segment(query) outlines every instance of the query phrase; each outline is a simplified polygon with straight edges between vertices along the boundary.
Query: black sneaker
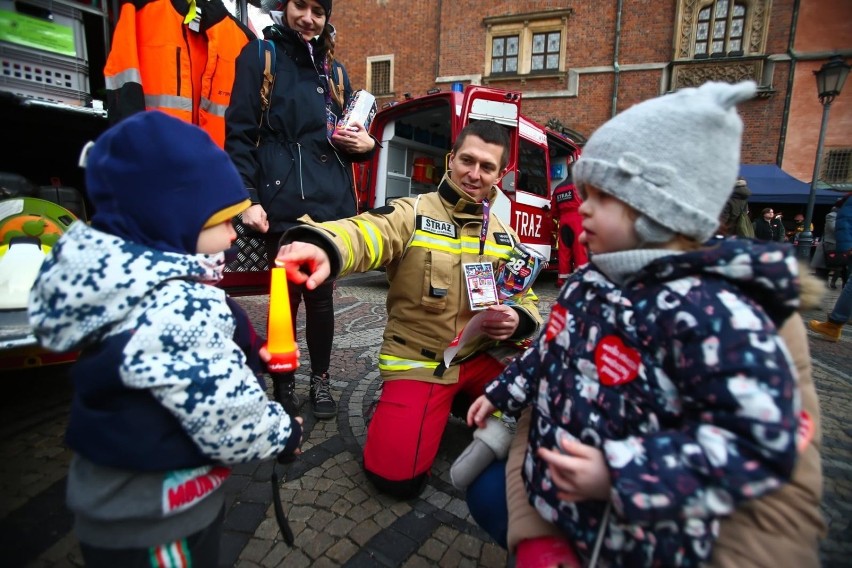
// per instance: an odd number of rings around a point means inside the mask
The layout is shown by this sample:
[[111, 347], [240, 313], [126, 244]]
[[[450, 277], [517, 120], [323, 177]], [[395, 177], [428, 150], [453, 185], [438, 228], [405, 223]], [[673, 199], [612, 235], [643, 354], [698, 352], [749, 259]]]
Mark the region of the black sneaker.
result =
[[321, 419], [333, 418], [337, 413], [337, 405], [330, 392], [329, 377], [327, 372], [320, 375], [312, 374], [310, 378], [310, 395], [314, 416]]
[[273, 391], [274, 399], [282, 405], [287, 413], [292, 417], [299, 416], [299, 412], [301, 401], [295, 390], [295, 375], [291, 374], [272, 374], [273, 384]]

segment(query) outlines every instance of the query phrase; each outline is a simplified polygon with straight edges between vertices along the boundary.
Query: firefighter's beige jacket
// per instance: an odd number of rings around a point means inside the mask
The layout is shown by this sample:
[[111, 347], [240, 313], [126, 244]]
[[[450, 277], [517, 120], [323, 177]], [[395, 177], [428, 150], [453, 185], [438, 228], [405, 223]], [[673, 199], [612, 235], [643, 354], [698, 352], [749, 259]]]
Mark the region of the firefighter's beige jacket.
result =
[[[536, 306], [538, 299], [531, 290], [513, 305], [520, 318], [519, 326], [511, 342], [499, 343], [484, 336], [466, 344], [446, 369], [442, 361], [444, 351], [475, 314], [470, 308], [462, 271], [462, 263], [488, 261], [496, 269], [519, 240], [513, 230], [491, 212], [485, 243], [479, 238], [483, 222], [482, 208], [445, 176], [437, 192], [396, 200], [387, 205], [348, 219], [318, 224], [304, 217], [306, 224], [288, 231], [281, 242], [306, 241], [316, 244], [328, 252], [332, 267], [331, 278], [386, 267], [390, 286], [387, 299], [388, 320], [379, 359], [380, 375], [386, 380], [406, 378], [438, 383], [453, 383], [458, 381], [458, 363], [478, 353], [488, 351], [498, 359], [507, 355], [507, 347], [516, 354], [524, 340], [537, 333], [542, 320]], [[493, 187], [488, 199], [492, 204], [498, 192]]]

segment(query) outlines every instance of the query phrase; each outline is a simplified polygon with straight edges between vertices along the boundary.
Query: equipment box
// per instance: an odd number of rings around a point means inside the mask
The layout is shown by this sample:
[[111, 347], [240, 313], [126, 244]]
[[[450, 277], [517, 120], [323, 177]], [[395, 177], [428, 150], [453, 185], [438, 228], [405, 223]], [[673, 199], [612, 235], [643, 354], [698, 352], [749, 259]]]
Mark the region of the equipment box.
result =
[[58, 103], [81, 106], [90, 104], [89, 64], [87, 57], [83, 18], [83, 13], [75, 8], [45, 0], [29, 0], [14, 2], [0, 0], [0, 90], [11, 92], [20, 96]]
[[0, 42], [33, 49], [59, 56], [72, 57], [88, 61], [83, 12], [73, 7], [48, 0], [0, 0]]
[[86, 106], [91, 100], [89, 93], [89, 67], [86, 61], [71, 57], [54, 56], [34, 49], [0, 44], [0, 90], [8, 91], [21, 96], [73, 105]]

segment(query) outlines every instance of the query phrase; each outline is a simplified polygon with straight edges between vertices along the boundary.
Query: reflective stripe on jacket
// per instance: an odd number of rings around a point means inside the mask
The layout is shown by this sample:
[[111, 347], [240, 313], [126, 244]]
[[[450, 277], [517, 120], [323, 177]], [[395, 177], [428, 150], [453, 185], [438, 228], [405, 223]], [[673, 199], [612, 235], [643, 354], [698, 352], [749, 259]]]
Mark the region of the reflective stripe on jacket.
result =
[[234, 77], [235, 60], [241, 50], [254, 36], [219, 3], [206, 3], [199, 7], [200, 19], [197, 33], [183, 22], [190, 5], [183, 0], [131, 0], [122, 4], [110, 51], [104, 70], [107, 93], [107, 105], [110, 121], [114, 123], [131, 114], [145, 110], [158, 110], [202, 127], [220, 147], [224, 147], [224, 113], [229, 103]]
[[[512, 229], [491, 212], [487, 236], [480, 256], [480, 233], [482, 225], [482, 205], [473, 202], [445, 176], [437, 192], [395, 200], [391, 204], [348, 219], [323, 223], [307, 222], [311, 226], [296, 228], [287, 233], [284, 241], [301, 240], [316, 241], [321, 234], [324, 248], [335, 248], [338, 255], [332, 262], [340, 275], [386, 267], [390, 286], [387, 298], [388, 320], [379, 359], [379, 369], [384, 380], [412, 379], [438, 383], [455, 383], [458, 379], [458, 363], [476, 354], [497, 349], [505, 351], [507, 345], [516, 351], [521, 348], [514, 342], [536, 334], [542, 320], [536, 307], [537, 297], [530, 291], [514, 305], [520, 319], [517, 335], [508, 342], [498, 342], [481, 335], [465, 344], [447, 369], [443, 363], [443, 352], [476, 313], [470, 307], [462, 272], [462, 263], [490, 262], [496, 271], [499, 263], [506, 260], [518, 238]], [[497, 194], [495, 188], [489, 197], [492, 203]]]

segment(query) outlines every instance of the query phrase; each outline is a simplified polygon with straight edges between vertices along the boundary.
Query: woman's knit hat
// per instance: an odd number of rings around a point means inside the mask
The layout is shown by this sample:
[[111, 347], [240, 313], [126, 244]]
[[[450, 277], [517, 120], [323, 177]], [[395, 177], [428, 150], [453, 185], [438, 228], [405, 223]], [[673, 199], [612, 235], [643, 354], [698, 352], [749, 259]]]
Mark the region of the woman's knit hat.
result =
[[160, 251], [196, 254], [199, 234], [203, 229], [230, 219], [250, 206], [249, 195], [229, 156], [212, 141], [208, 134], [198, 127], [158, 111], [144, 111], [126, 118], [102, 134], [86, 155], [86, 180], [87, 194], [95, 209], [91, 226], [105, 232]]
[[719, 215], [732, 191], [739, 173], [742, 122], [735, 109], [737, 103], [748, 100], [756, 94], [756, 83], [749, 81], [736, 84], [709, 82], [697, 88], [688, 88], [640, 103], [614, 117], [592, 134], [572, 171], [577, 188], [590, 185], [616, 197], [641, 213], [635, 225], [638, 236], [644, 243], [665, 242], [678, 233], [702, 242], [712, 237], [718, 226]]

